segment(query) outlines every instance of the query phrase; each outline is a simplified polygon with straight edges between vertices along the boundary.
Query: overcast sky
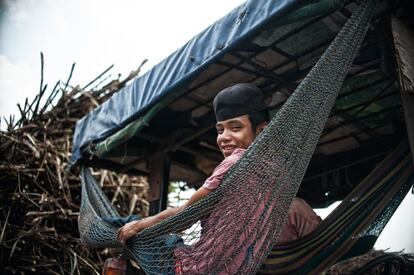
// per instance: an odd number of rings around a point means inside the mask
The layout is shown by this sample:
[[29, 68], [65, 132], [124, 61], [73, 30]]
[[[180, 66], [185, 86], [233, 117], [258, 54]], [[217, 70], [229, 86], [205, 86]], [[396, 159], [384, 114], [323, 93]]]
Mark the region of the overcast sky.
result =
[[[71, 85], [85, 85], [110, 65], [115, 65], [111, 72], [115, 78], [118, 73], [125, 77], [129, 72], [137, 68], [144, 58], [150, 61], [143, 67], [144, 71], [149, 69], [181, 46], [195, 35], [245, 1], [241, 0], [213, 0], [205, 1], [183, 0], [120, 0], [116, 1], [104, 0], [2, 0], [0, 10], [0, 115], [18, 114], [17, 103], [23, 103], [26, 97], [32, 100], [39, 90], [40, 80], [40, 52], [43, 52], [45, 59], [44, 82], [52, 86], [59, 80], [67, 80], [72, 63], [77, 62]], [[414, 252], [414, 196], [409, 194], [386, 228], [376, 245], [378, 249], [390, 249], [394, 251], [406, 248], [406, 252]]]
[[72, 63], [77, 62], [71, 84], [85, 85], [112, 64], [116, 65], [111, 71], [115, 78], [120, 72], [124, 77], [131, 71], [137, 68], [143, 59], [149, 59], [148, 63], [143, 67], [144, 71], [149, 69], [181, 46], [195, 35], [245, 1], [239, 0], [216, 0], [202, 1], [180, 0], [169, 1], [151, 0], [121, 0], [117, 1], [93, 0], [13, 0], [5, 0], [1, 6], [0, 53], [0, 112], [2, 116], [18, 112], [16, 103], [23, 103], [26, 97], [33, 98], [39, 90], [40, 80], [40, 52], [42, 51], [45, 59], [44, 74], [44, 81], [52, 86], [60, 79], [65, 81], [69, 74]]

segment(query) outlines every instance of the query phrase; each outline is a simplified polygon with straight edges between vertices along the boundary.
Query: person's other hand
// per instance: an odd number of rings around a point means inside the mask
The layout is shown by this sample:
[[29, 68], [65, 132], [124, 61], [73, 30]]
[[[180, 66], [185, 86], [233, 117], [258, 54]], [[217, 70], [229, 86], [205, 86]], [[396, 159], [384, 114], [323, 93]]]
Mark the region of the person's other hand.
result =
[[121, 243], [125, 243], [128, 239], [134, 236], [139, 233], [139, 232], [145, 228], [146, 228], [145, 223], [145, 219], [142, 220], [134, 221], [127, 223], [122, 227], [118, 230], [117, 237], [117, 238]]

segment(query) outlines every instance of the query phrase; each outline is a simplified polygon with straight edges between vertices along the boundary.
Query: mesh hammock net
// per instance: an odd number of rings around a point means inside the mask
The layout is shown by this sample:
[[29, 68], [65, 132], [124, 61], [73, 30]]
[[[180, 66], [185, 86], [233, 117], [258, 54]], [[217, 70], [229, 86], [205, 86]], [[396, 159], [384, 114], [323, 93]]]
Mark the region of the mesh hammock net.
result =
[[[128, 241], [126, 246], [122, 246], [116, 239], [116, 233], [118, 228], [104, 221], [102, 217], [119, 215], [99, 188], [95, 186], [87, 188], [83, 185], [81, 210], [79, 220], [79, 229], [82, 242], [90, 247], [116, 247], [124, 249], [124, 254], [136, 259], [147, 274], [201, 274], [230, 274], [236, 273], [247, 274], [256, 272], [272, 248], [284, 224], [291, 203], [297, 191], [346, 74], [361, 45], [369, 25], [373, 4], [368, 0], [361, 2], [340, 32], [313, 68], [265, 129], [248, 149], [242, 158], [229, 170], [220, 186], [214, 192], [180, 213], [144, 230]], [[91, 175], [83, 169], [84, 185]], [[196, 232], [200, 220], [204, 220], [201, 233]]]

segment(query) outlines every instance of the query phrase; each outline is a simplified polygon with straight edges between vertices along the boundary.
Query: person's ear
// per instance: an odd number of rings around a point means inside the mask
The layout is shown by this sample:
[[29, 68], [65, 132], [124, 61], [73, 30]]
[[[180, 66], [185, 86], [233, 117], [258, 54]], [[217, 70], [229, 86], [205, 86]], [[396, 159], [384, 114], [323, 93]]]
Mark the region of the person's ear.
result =
[[257, 135], [261, 132], [267, 127], [268, 123], [269, 122], [263, 122], [259, 124], [256, 128], [256, 135]]

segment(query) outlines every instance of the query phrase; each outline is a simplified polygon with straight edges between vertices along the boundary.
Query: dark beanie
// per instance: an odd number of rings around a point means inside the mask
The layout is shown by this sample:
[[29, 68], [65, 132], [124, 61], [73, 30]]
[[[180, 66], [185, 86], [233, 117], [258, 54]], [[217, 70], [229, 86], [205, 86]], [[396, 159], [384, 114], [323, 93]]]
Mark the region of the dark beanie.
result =
[[263, 93], [258, 87], [253, 84], [247, 83], [239, 83], [224, 89], [219, 92], [214, 99], [213, 104], [215, 114], [216, 118], [216, 121], [221, 121], [236, 117], [243, 115], [250, 114], [266, 109]]

